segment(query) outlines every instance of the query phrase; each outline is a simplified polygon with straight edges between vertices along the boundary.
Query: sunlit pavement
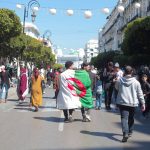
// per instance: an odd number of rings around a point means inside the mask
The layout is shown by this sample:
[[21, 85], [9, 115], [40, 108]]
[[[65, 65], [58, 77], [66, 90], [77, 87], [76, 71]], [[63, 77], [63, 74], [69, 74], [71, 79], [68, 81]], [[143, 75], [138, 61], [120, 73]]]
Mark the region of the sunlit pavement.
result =
[[120, 124], [120, 117], [118, 113], [114, 109], [108, 112], [104, 108], [104, 106], [102, 110], [92, 110], [91, 114], [92, 122], [82, 122], [82, 118], [80, 110], [76, 110], [73, 115], [75, 120], [71, 123], [63, 123], [63, 112], [56, 109], [56, 100], [51, 98], [55, 95], [52, 88], [47, 88], [46, 92], [43, 96], [43, 105], [38, 112], [33, 112], [34, 109], [29, 107], [30, 95], [26, 98], [26, 102], [20, 105], [18, 105], [17, 97], [14, 93], [15, 89], [10, 92], [8, 102], [5, 104], [0, 104], [0, 150], [142, 150], [150, 150], [150, 119], [144, 119], [138, 111], [136, 116], [135, 131], [132, 137], [128, 141], [127, 143], [121, 143], [122, 135]]

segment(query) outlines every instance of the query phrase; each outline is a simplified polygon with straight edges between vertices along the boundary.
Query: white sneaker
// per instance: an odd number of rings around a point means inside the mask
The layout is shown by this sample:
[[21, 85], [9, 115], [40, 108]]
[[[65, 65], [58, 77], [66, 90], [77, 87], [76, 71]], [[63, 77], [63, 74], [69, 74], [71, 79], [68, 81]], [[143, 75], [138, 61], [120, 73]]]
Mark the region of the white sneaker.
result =
[[75, 120], [71, 117], [73, 116], [71, 114], [69, 117], [69, 122], [73, 122]]
[[90, 122], [91, 122], [91, 119], [89, 115], [86, 115], [86, 120]]
[[20, 99], [18, 103], [21, 104], [24, 102], [21, 100]]

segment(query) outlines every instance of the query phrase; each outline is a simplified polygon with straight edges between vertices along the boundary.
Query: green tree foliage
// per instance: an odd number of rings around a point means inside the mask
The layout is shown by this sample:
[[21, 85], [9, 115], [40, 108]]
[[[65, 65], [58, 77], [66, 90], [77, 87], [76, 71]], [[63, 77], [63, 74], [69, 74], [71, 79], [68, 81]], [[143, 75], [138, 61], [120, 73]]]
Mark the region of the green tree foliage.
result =
[[51, 48], [47, 47], [44, 46], [43, 43], [29, 36], [24, 34], [20, 34], [19, 36], [14, 37], [9, 40], [9, 42], [4, 42], [3, 44], [4, 50], [2, 54], [2, 56], [9, 56], [10, 58], [14, 57], [18, 57], [22, 60], [27, 61], [33, 61], [38, 65], [40, 65], [42, 63], [46, 65], [47, 64], [54, 64], [55, 62], [55, 57], [53, 53], [52, 55]]
[[51, 48], [44, 46], [43, 43], [42, 43], [39, 41], [35, 39], [28, 36], [26, 36], [27, 38], [27, 40], [25, 40], [27, 43], [25, 48], [23, 52], [23, 58], [27, 61], [33, 61], [39, 66], [41, 64], [45, 64], [46, 67], [46, 64], [50, 64], [50, 65], [54, 64], [56, 60], [55, 59], [55, 55], [52, 53]]
[[18, 57], [22, 58], [23, 56], [23, 51], [27, 49], [27, 47], [31, 42], [32, 38], [24, 34], [19, 34], [21, 35], [12, 38], [8, 41], [7, 42], [3, 42], [0, 47], [2, 49], [3, 49], [2, 57], [3, 55], [4, 57], [9, 56], [10, 58], [13, 57]]
[[32, 39], [32, 38], [24, 34], [20, 34], [20, 35], [10, 39], [9, 46], [8, 50], [9, 48], [9, 55], [15, 57], [20, 57], [22, 60], [23, 54], [23, 52], [26, 50]]
[[117, 51], [107, 51], [109, 52], [101, 53], [96, 57], [92, 58], [91, 63], [92, 64], [96, 67], [99, 68], [101, 68], [105, 66], [107, 62], [112, 61], [113, 61], [115, 57], [119, 55]]
[[150, 17], [146, 17], [144, 18], [139, 18], [132, 22], [128, 24], [125, 30], [125, 34], [123, 43], [122, 44], [122, 49], [125, 55], [130, 55], [145, 54], [150, 55], [150, 42], [149, 38], [150, 32]]
[[11, 57], [9, 58], [16, 57], [20, 57], [22, 61], [23, 60], [28, 61], [33, 61], [38, 65], [42, 63], [46, 65], [47, 64], [53, 65], [55, 62], [55, 58], [54, 54], [52, 54], [51, 48], [45, 47], [42, 42], [39, 41], [31, 37], [24, 34], [21, 34], [22, 28], [19, 17], [12, 11], [7, 9], [0, 9], [0, 56], [5, 57]]
[[19, 17], [12, 11], [8, 9], [0, 9], [0, 43], [2, 43], [8, 41], [9, 41], [10, 38], [17, 36], [21, 33], [22, 29], [22, 25], [21, 25]]
[[65, 67], [61, 64], [60, 64], [57, 63], [52, 66], [54, 67], [52, 68], [57, 69]]

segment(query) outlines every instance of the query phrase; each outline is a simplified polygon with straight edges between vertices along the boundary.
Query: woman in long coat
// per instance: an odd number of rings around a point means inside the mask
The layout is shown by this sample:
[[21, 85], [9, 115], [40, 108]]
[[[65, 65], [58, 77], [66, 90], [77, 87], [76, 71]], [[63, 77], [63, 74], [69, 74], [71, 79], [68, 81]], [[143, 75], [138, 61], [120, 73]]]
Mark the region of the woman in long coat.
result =
[[24, 67], [22, 67], [20, 71], [20, 77], [18, 87], [18, 93], [19, 101], [20, 103], [24, 101], [25, 98], [28, 93], [28, 73], [26, 68]]
[[36, 107], [35, 108], [35, 112], [37, 112], [40, 105], [41, 107], [42, 103], [42, 82], [43, 78], [40, 76], [39, 71], [36, 67], [33, 72], [33, 76], [31, 78], [32, 82], [31, 89], [31, 98], [32, 106]]

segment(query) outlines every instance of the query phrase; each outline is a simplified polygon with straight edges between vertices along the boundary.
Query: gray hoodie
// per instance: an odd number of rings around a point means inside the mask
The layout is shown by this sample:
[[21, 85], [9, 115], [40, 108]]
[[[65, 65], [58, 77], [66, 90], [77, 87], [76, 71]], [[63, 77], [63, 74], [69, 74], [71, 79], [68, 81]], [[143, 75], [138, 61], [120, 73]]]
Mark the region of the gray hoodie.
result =
[[145, 102], [144, 97], [141, 87], [140, 83], [135, 78], [128, 75], [129, 76], [126, 76], [122, 78], [116, 82], [115, 87], [116, 88], [118, 92], [117, 99], [116, 103], [120, 105], [130, 106], [133, 107], [137, 107], [139, 103], [140, 100], [141, 104], [144, 104]]

